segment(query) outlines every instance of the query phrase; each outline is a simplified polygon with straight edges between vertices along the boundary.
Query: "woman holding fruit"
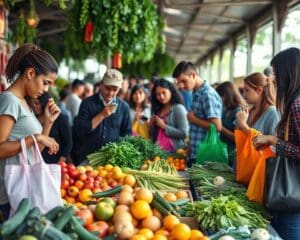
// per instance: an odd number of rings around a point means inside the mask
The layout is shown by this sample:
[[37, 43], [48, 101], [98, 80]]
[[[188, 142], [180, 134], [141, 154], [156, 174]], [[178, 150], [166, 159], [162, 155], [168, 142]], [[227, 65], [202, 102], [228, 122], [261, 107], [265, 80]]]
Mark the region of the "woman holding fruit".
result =
[[39, 122], [29, 104], [30, 99], [36, 99], [45, 92], [47, 92], [50, 84], [54, 83], [58, 69], [57, 64], [51, 55], [32, 44], [25, 44], [17, 49], [14, 54], [10, 58], [6, 67], [6, 75], [7, 81], [11, 84], [7, 91], [0, 93], [0, 209], [5, 221], [8, 217], [10, 209], [9, 200], [4, 185], [4, 174], [5, 166], [11, 164], [19, 164], [19, 154], [21, 150], [20, 140], [25, 138], [26, 147], [28, 148], [28, 155], [27, 159], [30, 165], [34, 162], [33, 150], [32, 147], [34, 143], [32, 136], [34, 136], [38, 143], [41, 151], [47, 146], [50, 154], [54, 154], [58, 152], [59, 146], [56, 141], [48, 136], [53, 123], [61, 112], [53, 100], [49, 99], [45, 112], [46, 120], [43, 126]]
[[152, 111], [153, 115], [150, 121], [150, 124], [152, 128], [152, 137], [154, 142], [157, 142], [160, 147], [165, 150], [171, 152], [176, 151], [177, 149], [185, 147], [185, 140], [188, 131], [188, 127], [187, 114], [180, 95], [172, 83], [164, 79], [161, 79], [156, 81], [151, 94]]

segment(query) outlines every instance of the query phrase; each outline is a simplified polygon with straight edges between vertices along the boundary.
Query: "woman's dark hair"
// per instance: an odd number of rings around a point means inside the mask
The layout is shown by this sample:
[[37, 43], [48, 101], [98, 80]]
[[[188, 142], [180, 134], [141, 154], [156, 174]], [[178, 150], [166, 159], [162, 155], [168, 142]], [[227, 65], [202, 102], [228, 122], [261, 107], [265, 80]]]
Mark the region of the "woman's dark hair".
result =
[[171, 98], [170, 101], [171, 105], [178, 104], [183, 104], [183, 102], [182, 98], [180, 94], [172, 83], [165, 79], [160, 79], [155, 82], [155, 83], [151, 93], [151, 99], [152, 111], [155, 115], [156, 114], [162, 109], [163, 105], [163, 104], [158, 101], [156, 97], [156, 91], [157, 87], [161, 87], [170, 90], [171, 94]]
[[252, 122], [253, 123], [257, 121], [268, 108], [270, 106], [274, 106], [275, 104], [275, 89], [274, 84], [272, 78], [270, 78], [266, 76], [262, 73], [257, 72], [248, 76], [244, 79], [244, 83], [255, 90], [256, 90], [260, 87], [262, 87], [263, 91], [262, 92], [262, 98], [258, 112], [258, 113], [254, 118]]
[[287, 120], [291, 106], [293, 102], [296, 98], [300, 96], [300, 48], [290, 48], [280, 52], [271, 60], [271, 64], [273, 68], [274, 72], [277, 89], [276, 105], [278, 110], [281, 112], [281, 121], [279, 122], [279, 126], [283, 127]]
[[137, 84], [131, 89], [129, 99], [129, 104], [132, 109], [135, 109], [136, 105], [133, 100], [133, 95], [139, 90], [143, 90], [145, 94], [145, 99], [142, 103], [142, 108], [145, 109], [147, 107], [148, 97], [144, 87], [143, 84]]
[[238, 89], [233, 83], [228, 81], [228, 82], [221, 83], [216, 89], [216, 90], [221, 97], [222, 97], [224, 105], [228, 110], [232, 110], [239, 106], [245, 106], [246, 104], [244, 99], [240, 93]]
[[20, 76], [24, 73], [27, 68], [34, 68], [37, 75], [52, 73], [57, 73], [58, 69], [57, 64], [54, 58], [47, 52], [41, 49], [37, 46], [33, 44], [27, 43], [18, 48], [10, 58], [6, 67], [6, 77], [8, 82], [11, 83], [15, 80], [15, 78]]

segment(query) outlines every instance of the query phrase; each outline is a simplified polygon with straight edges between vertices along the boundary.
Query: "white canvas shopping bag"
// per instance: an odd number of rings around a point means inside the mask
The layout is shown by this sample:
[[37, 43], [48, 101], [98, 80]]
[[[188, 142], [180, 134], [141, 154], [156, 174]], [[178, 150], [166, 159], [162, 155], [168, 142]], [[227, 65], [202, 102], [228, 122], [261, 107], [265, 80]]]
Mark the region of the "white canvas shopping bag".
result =
[[21, 145], [22, 151], [19, 155], [20, 165], [7, 165], [5, 168], [5, 186], [11, 208], [11, 214], [15, 211], [23, 198], [29, 198], [32, 207], [39, 207], [42, 213], [46, 213], [51, 209], [62, 204], [60, 193], [61, 175], [61, 167], [57, 164], [46, 164], [43, 159], [37, 143], [33, 135], [34, 142], [33, 148], [34, 152], [35, 160], [33, 164], [28, 164], [27, 157], [27, 149], [25, 143], [25, 139], [21, 139]]

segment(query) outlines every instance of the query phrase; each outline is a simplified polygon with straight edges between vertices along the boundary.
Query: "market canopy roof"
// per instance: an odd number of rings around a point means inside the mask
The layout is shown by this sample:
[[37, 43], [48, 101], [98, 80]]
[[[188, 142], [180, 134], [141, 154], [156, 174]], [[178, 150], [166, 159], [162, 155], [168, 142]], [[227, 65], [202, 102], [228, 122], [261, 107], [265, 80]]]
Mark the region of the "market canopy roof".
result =
[[[218, 49], [241, 36], [245, 36], [247, 29], [255, 29], [273, 18], [273, 5], [275, 4], [280, 9], [279, 20], [282, 20], [285, 16], [288, 8], [300, 2], [299, 0], [156, 0], [152, 1], [157, 5], [158, 12], [162, 15], [165, 21], [165, 27], [163, 32], [166, 37], [166, 51], [177, 60], [187, 59], [198, 64], [204, 61]], [[67, 16], [63, 10], [59, 9], [58, 5], [53, 5], [47, 6], [40, 0], [36, 0], [36, 9], [40, 19], [38, 27], [38, 36], [37, 43], [39, 44], [47, 39], [47, 42], [53, 43], [54, 47], [63, 43], [63, 34], [66, 29]], [[9, 24], [11, 28], [16, 24], [20, 8], [29, 9], [27, 1], [17, 0], [14, 8], [9, 17]]]

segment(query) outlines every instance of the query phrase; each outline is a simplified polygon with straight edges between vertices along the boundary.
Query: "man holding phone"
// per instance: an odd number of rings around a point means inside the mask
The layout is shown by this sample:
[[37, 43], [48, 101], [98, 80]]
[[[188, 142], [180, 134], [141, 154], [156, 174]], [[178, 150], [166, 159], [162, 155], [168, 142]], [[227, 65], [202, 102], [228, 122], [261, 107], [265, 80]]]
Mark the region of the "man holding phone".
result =
[[128, 104], [124, 101], [118, 98], [117, 95], [122, 85], [123, 78], [121, 72], [115, 69], [108, 69], [99, 85], [100, 92], [83, 100], [80, 107], [78, 116], [75, 120], [74, 127], [74, 144], [72, 157], [75, 164], [78, 165], [85, 161], [87, 155], [94, 152], [107, 143], [118, 141], [119, 138], [127, 135], [131, 135], [131, 128], [132, 124], [130, 118], [130, 112]]

